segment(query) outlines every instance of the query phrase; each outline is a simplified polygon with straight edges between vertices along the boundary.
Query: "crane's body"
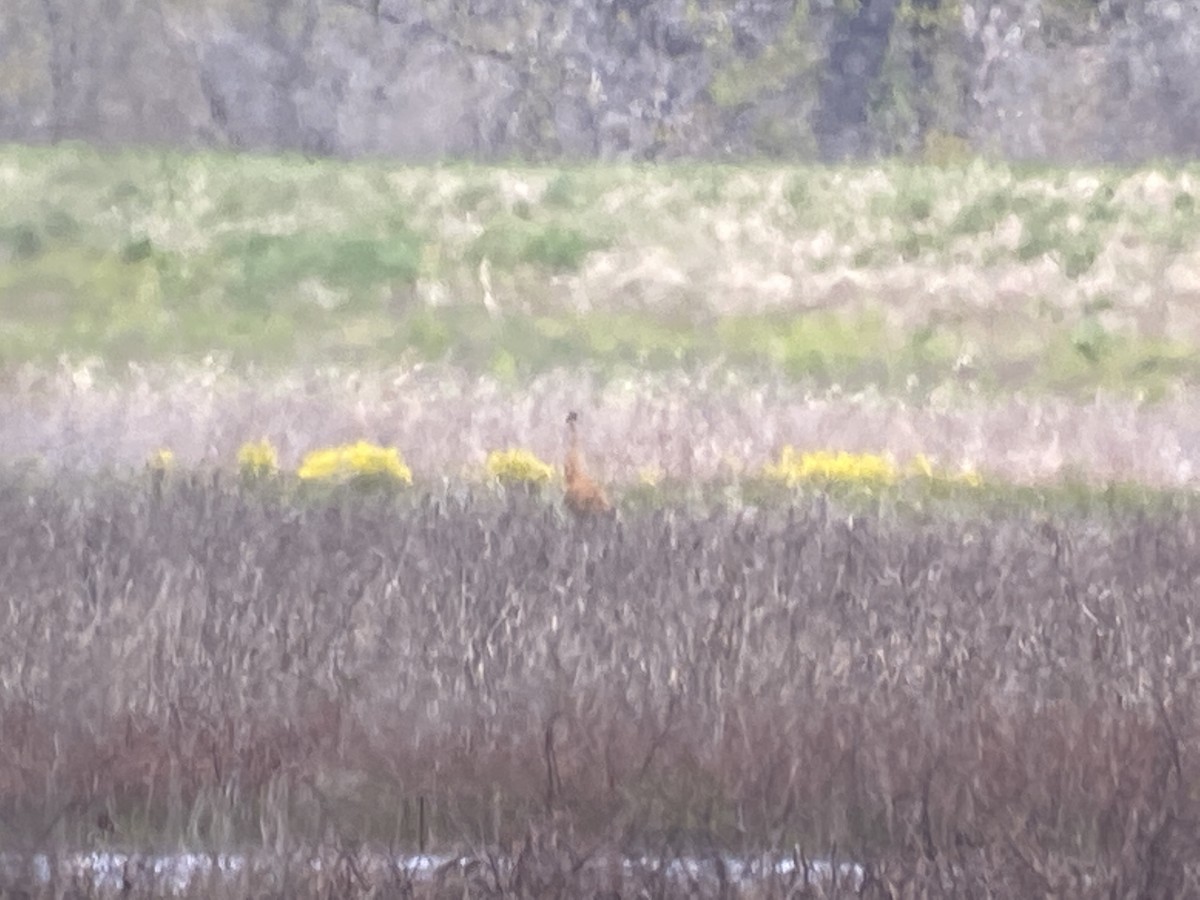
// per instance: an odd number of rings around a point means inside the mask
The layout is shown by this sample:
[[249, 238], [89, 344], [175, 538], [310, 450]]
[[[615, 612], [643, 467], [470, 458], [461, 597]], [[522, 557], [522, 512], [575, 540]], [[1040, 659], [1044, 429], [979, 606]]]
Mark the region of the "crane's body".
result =
[[568, 447], [564, 465], [564, 476], [566, 485], [565, 502], [568, 508], [578, 516], [606, 513], [613, 509], [603, 490], [586, 472], [581, 451], [577, 427], [578, 415], [573, 411], [567, 415]]

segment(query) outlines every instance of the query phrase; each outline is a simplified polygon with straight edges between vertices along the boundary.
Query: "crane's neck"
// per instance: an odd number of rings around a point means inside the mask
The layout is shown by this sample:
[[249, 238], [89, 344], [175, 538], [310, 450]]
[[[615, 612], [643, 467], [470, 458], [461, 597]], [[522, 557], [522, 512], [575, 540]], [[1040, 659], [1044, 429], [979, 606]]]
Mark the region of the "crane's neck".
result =
[[568, 424], [568, 450], [564, 466], [564, 474], [567, 481], [571, 482], [578, 478], [583, 472], [582, 456], [580, 451], [578, 435], [575, 423], [573, 421]]

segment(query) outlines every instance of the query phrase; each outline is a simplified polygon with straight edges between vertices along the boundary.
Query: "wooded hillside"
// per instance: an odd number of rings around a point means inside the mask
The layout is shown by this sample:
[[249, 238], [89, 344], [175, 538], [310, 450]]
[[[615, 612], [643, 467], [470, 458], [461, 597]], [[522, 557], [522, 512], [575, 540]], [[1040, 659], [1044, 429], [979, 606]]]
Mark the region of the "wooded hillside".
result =
[[832, 159], [907, 154], [936, 159], [980, 151], [1017, 159], [1124, 161], [1193, 154], [1200, 140], [1200, 6], [1193, 0], [813, 0], [520, 0], [5, 0], [0, 26], [0, 139], [34, 141], [65, 139], [300, 151], [344, 156], [385, 155], [409, 159], [767, 157]]

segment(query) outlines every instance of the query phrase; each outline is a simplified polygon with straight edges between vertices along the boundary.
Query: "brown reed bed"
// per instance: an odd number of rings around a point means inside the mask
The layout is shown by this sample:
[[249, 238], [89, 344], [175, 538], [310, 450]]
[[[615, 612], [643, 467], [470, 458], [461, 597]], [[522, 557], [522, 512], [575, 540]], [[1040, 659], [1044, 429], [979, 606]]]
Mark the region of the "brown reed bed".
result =
[[[1039, 511], [949, 503], [933, 511], [869, 502], [850, 510], [820, 493], [757, 509], [651, 510], [580, 522], [538, 497], [359, 493], [304, 494], [207, 475], [165, 473], [132, 480], [65, 475], [53, 481], [6, 469], [0, 482], [0, 844], [15, 859], [88, 850], [246, 852], [266, 863], [192, 891], [260, 896], [1179, 896], [1197, 889], [1200, 657], [1193, 612], [1200, 581], [1200, 508], [1190, 501]], [[423, 875], [368, 862], [421, 851], [457, 860]], [[856, 876], [803, 885], [804, 860], [852, 860]], [[762, 856], [797, 865], [734, 879], [729, 860]], [[131, 873], [127, 892], [164, 889], [144, 868]], [[679, 860], [705, 862], [703, 874], [678, 869]], [[319, 873], [298, 861], [323, 858]]]

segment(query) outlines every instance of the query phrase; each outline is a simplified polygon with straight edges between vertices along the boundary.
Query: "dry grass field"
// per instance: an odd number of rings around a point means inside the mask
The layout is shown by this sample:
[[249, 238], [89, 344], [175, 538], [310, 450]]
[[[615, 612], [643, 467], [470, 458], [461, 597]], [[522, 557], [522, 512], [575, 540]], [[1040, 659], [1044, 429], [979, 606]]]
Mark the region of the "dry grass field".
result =
[[49, 471], [135, 470], [160, 448], [169, 448], [186, 466], [229, 467], [243, 443], [268, 438], [279, 451], [281, 464], [292, 469], [309, 449], [365, 438], [399, 448], [425, 486], [482, 477], [488, 452], [510, 446], [527, 447], [543, 459], [561, 461], [566, 448], [561, 417], [576, 407], [588, 418], [588, 466], [601, 481], [617, 488], [737, 482], [776, 457], [783, 445], [889, 454], [902, 463], [922, 452], [949, 470], [974, 469], [995, 480], [1033, 484], [1062, 480], [1136, 483], [1166, 488], [1193, 488], [1200, 474], [1200, 405], [1190, 390], [1152, 404], [1098, 391], [1087, 401], [1042, 395], [987, 398], [948, 384], [927, 398], [869, 390], [803, 390], [785, 381], [749, 378], [737, 370], [649, 374], [606, 380], [586, 371], [560, 371], [513, 385], [446, 367], [349, 370], [328, 367], [283, 375], [239, 372], [217, 363], [126, 368], [95, 363], [52, 367], [16, 367], [0, 377], [0, 459]]

